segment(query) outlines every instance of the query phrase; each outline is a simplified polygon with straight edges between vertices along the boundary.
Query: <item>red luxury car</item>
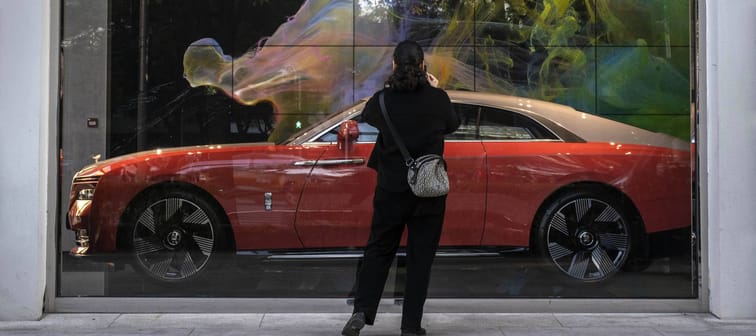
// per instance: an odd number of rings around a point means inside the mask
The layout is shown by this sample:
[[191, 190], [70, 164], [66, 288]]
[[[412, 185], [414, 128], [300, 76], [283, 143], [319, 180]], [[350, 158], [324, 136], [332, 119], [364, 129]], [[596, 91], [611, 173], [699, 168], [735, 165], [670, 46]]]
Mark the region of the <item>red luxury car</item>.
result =
[[[366, 166], [378, 131], [359, 119], [364, 100], [278, 143], [218, 145], [151, 150], [119, 157], [92, 164], [74, 175], [68, 214], [68, 228], [75, 231], [77, 245], [70, 254], [83, 257], [124, 251], [133, 257], [134, 267], [158, 281], [173, 282], [192, 279], [206, 271], [220, 251], [253, 251], [267, 255], [321, 255], [358, 252], [368, 239], [376, 172]], [[655, 133], [548, 102], [487, 93], [447, 91], [463, 124], [446, 138], [445, 153], [451, 187], [439, 253], [474, 251], [492, 252], [526, 248], [535, 249], [559, 273], [579, 282], [600, 282], [613, 276], [640, 250], [648, 234], [691, 226], [691, 144], [667, 135]]]

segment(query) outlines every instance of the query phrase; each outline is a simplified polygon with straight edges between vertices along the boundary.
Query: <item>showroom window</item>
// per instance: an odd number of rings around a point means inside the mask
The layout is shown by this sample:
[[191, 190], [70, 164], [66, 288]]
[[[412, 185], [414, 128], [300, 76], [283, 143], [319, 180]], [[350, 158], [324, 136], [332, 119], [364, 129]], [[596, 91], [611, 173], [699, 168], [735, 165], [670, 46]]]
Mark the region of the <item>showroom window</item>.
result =
[[[427, 68], [451, 97], [462, 126], [447, 138], [445, 150], [451, 186], [441, 243], [433, 268], [429, 296], [435, 298], [698, 298], [698, 254], [695, 240], [693, 149], [691, 142], [692, 3], [687, 0], [613, 1], [361, 0], [189, 0], [63, 0], [60, 54], [60, 209], [57, 290], [58, 297], [182, 297], [349, 298], [352, 294], [355, 276], [370, 227], [375, 172], [366, 166], [378, 131], [358, 118], [363, 100], [382, 88], [390, 72], [393, 47], [404, 39], [416, 40], [425, 48]], [[385, 296], [402, 297], [406, 256], [401, 248], [386, 285]], [[339, 137], [342, 121], [358, 120], [359, 137]]]

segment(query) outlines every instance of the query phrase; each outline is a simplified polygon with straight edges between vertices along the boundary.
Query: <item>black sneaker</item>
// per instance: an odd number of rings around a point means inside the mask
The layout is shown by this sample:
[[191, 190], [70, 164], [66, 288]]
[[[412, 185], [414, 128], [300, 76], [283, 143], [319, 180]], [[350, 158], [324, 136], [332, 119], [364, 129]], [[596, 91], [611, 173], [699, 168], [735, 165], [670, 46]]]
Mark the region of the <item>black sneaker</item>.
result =
[[359, 336], [361, 329], [365, 326], [366, 322], [366, 318], [364, 312], [358, 312], [353, 314], [347, 322], [343, 329], [341, 334], [345, 336]]
[[401, 334], [401, 336], [417, 336], [426, 335], [426, 331], [424, 328], [421, 328], [413, 330], [408, 330], [402, 329]]

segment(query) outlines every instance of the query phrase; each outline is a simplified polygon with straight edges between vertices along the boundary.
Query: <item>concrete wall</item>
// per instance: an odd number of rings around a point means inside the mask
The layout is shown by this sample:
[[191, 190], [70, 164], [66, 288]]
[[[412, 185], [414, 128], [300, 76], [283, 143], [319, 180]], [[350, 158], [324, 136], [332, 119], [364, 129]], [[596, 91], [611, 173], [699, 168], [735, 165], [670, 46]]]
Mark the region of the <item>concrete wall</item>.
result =
[[48, 185], [54, 185], [54, 158], [52, 153], [54, 149], [54, 119], [50, 110], [50, 3], [43, 0], [0, 0], [0, 103], [0, 196], [0, 304], [0, 320], [25, 320], [38, 319], [42, 312], [47, 262], [48, 224], [55, 192]]
[[728, 0], [706, 0], [706, 35], [705, 50], [706, 90], [701, 93], [706, 102], [707, 118], [706, 130], [708, 163], [708, 227], [710, 310], [720, 318], [756, 318], [756, 231], [756, 140], [756, 1]]

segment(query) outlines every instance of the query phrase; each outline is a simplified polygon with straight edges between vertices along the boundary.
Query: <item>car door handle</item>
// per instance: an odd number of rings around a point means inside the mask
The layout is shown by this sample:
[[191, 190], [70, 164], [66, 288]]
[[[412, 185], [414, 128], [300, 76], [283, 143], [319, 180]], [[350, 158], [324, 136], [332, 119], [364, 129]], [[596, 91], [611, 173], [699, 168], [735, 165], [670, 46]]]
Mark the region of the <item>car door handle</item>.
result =
[[311, 160], [297, 161], [292, 164], [295, 166], [322, 166], [345, 165], [361, 165], [366, 161], [362, 158], [356, 158], [354, 159], [341, 159], [315, 160]]

